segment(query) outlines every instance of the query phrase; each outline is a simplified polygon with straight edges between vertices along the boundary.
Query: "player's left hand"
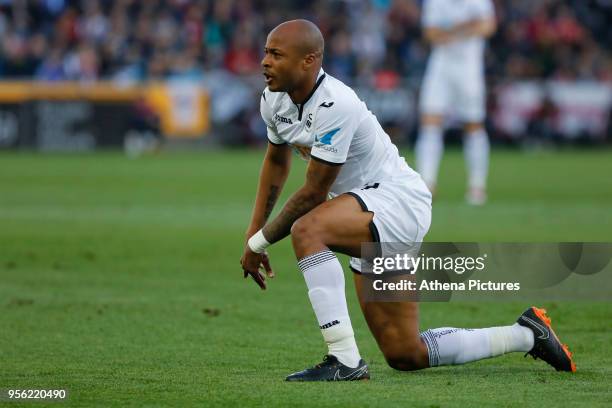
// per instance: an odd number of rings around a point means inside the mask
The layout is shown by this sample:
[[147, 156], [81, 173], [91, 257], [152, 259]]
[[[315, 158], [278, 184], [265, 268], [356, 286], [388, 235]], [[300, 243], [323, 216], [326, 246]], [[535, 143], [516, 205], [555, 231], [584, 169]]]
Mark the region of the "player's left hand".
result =
[[[265, 252], [261, 254], [253, 252], [247, 245], [240, 262], [243, 270], [244, 278], [246, 278], [250, 275], [253, 279], [260, 287], [263, 290], [267, 289], [265, 281], [266, 276], [272, 278], [275, 276], [270, 264], [269, 255]], [[259, 270], [263, 267], [265, 274]]]

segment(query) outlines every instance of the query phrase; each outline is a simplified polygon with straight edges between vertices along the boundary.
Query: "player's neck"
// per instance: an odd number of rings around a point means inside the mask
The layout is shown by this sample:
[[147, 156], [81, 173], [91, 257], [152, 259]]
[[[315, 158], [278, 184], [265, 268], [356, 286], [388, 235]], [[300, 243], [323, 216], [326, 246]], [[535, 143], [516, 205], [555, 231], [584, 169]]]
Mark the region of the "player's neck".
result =
[[291, 99], [296, 105], [300, 105], [304, 103], [309, 97], [312, 93], [317, 83], [318, 72], [310, 76], [303, 86], [288, 93]]

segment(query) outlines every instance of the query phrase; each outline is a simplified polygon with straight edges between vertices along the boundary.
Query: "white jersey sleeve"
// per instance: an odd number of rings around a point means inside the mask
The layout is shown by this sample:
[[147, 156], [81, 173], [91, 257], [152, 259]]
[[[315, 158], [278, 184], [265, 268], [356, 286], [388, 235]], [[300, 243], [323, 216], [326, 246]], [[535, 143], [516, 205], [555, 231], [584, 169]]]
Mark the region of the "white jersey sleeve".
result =
[[266, 125], [267, 131], [267, 137], [270, 143], [277, 145], [281, 145], [286, 143], [283, 139], [278, 136], [275, 124], [274, 125], [272, 111], [270, 106], [266, 100], [266, 96], [265, 89], [261, 96], [260, 103], [260, 112], [263, 120]]
[[350, 109], [350, 104], [336, 103], [328, 107], [320, 107], [317, 116], [314, 129], [315, 139], [311, 149], [311, 157], [333, 164], [343, 164], [347, 159], [349, 148], [360, 120], [355, 114], [358, 109]]

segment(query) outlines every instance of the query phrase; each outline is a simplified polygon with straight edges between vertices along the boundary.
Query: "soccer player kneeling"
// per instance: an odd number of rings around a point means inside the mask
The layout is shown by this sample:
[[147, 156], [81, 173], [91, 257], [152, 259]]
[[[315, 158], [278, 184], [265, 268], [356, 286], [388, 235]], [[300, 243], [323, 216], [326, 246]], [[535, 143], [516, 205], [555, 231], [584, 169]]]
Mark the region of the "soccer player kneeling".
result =
[[[251, 276], [262, 289], [266, 288], [265, 275], [259, 271], [262, 266], [268, 277], [274, 276], [265, 248], [291, 234], [293, 248], [308, 289], [308, 295], [329, 351], [321, 363], [287, 377], [287, 381], [332, 381], [369, 379], [368, 367], [359, 353], [347, 307], [343, 269], [333, 251], [349, 254], [357, 288], [362, 284], [359, 261], [362, 242], [422, 243], [431, 223], [431, 194], [419, 174], [409, 167], [374, 116], [351, 88], [322, 71], [323, 38], [318, 28], [307, 20], [292, 20], [279, 25], [268, 34], [262, 65], [267, 86], [261, 97], [261, 114], [266, 124], [269, 143], [260, 174], [255, 204], [247, 234], [247, 242], [241, 262], [245, 277]], [[413, 302], [366, 302], [360, 297], [361, 309], [374, 336], [389, 365], [397, 370], [413, 370], [449, 364], [460, 364], [513, 352], [527, 352], [546, 361], [558, 370], [574, 371], [575, 367], [567, 348], [560, 343], [542, 309], [528, 308], [513, 325], [480, 329], [439, 328], [418, 333], [418, 304]], [[267, 222], [289, 172], [292, 147], [309, 159], [305, 182], [288, 200], [276, 218]]]

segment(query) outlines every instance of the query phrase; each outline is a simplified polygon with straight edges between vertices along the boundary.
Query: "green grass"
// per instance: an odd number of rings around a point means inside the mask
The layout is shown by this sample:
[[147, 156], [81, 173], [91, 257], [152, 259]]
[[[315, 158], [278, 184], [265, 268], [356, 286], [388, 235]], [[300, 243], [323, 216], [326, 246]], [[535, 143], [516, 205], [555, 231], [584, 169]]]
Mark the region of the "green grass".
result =
[[[326, 353], [288, 242], [277, 243], [270, 251], [277, 275], [266, 293], [242, 278], [239, 262], [262, 152], [237, 152], [166, 153], [131, 161], [116, 153], [73, 155], [0, 154], [0, 388], [68, 388], [70, 406], [212, 405], [319, 406], [357, 404], [361, 406], [610, 406], [612, 402], [612, 305], [608, 303], [545, 303], [563, 340], [571, 344], [580, 370], [575, 374], [557, 373], [545, 364], [515, 354], [467, 365], [405, 373], [387, 367], [359, 311], [348, 272], [347, 277], [349, 301], [360, 351], [371, 365], [372, 380], [365, 383], [286, 384], [283, 376], [317, 361]], [[464, 176], [461, 152], [449, 152], [445, 156], [429, 241], [612, 241], [612, 155], [610, 151], [524, 154], [513, 152], [495, 152], [492, 161], [490, 203], [482, 208], [471, 208], [463, 203]], [[422, 304], [421, 327], [457, 326], [475, 327], [510, 324], [526, 305], [498, 303]], [[302, 180], [304, 164], [297, 160], [284, 196]]]

